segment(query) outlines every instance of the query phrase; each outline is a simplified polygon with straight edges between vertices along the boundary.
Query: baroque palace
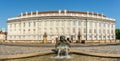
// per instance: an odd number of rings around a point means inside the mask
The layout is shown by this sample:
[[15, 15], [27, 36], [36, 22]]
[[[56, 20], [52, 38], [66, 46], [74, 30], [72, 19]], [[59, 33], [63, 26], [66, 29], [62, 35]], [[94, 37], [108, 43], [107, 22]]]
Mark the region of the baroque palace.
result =
[[34, 12], [30, 12], [22, 13], [18, 16], [13, 18], [9, 18], [8, 21], [8, 31], [7, 40], [13, 40], [18, 41], [16, 40], [32, 41], [30, 40], [38, 41], [42, 41], [44, 39], [44, 35], [46, 35], [48, 41], [55, 40], [57, 37], [58, 39], [60, 35], [64, 35], [71, 40], [76, 40], [80, 39], [78, 37], [79, 35], [81, 40], [89, 41], [90, 39], [91, 41], [98, 40], [115, 40], [115, 19], [110, 18], [105, 16], [105, 15], [97, 13], [89, 12], [81, 12], [73, 11], [63, 10], [59, 10], [57, 11], [53, 11], [37, 12], [39, 11]]

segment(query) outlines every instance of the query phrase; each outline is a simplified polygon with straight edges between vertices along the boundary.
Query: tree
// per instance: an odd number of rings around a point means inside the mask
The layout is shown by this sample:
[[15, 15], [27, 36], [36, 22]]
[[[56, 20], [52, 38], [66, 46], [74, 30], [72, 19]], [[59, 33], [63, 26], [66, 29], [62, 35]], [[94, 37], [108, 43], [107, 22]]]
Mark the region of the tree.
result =
[[116, 39], [120, 39], [120, 29], [116, 29], [115, 31], [116, 35]]

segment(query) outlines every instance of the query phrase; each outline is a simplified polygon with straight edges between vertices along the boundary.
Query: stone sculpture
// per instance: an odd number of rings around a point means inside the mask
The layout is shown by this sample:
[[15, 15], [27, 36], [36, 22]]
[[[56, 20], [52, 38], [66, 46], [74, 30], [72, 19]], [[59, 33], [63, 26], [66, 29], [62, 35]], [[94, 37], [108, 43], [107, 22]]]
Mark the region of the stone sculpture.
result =
[[53, 52], [57, 53], [61, 55], [67, 55], [69, 51], [70, 46], [69, 41], [68, 42], [65, 38], [65, 36], [60, 36], [60, 41], [59, 39], [57, 43], [56, 41], [55, 47], [56, 48], [51, 51], [55, 51]]

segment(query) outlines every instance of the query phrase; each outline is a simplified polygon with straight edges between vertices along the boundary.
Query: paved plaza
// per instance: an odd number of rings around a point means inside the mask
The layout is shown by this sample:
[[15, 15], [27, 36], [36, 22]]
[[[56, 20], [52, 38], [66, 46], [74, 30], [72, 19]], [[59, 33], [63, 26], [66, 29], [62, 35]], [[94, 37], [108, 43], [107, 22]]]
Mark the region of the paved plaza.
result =
[[110, 45], [112, 46], [108, 45], [110, 46], [97, 46], [85, 47], [76, 47], [72, 48], [72, 50], [83, 51], [84, 52], [88, 52], [99, 53], [103, 53], [107, 54], [105, 53], [112, 54], [120, 54], [120, 45]]
[[48, 47], [33, 47], [29, 46], [31, 47], [27, 46], [14, 46], [4, 45], [0, 45], [0, 55], [11, 55], [22, 54], [26, 54], [39, 52], [46, 53], [50, 51], [51, 51], [52, 47], [46, 48]]
[[[43, 53], [50, 52], [52, 51], [50, 50], [54, 48], [54, 44], [47, 44], [46, 46], [44, 45], [11, 45], [7, 44], [9, 45], [4, 44], [0, 44], [0, 55], [11, 55], [22, 54], [26, 54], [39, 52]], [[91, 45], [77, 44], [72, 44], [71, 49], [72, 50], [82, 51], [85, 52], [83, 51], [87, 52], [102, 53], [116, 54], [120, 54], [120, 45], [119, 44], [109, 45]]]

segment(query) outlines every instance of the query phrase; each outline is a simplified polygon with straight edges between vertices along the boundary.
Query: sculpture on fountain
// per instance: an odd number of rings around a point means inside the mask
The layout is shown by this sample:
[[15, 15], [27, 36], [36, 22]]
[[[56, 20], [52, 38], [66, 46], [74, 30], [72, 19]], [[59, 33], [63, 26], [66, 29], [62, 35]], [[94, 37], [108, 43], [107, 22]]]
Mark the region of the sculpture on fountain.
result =
[[58, 56], [61, 55], [66, 55], [67, 56], [69, 52], [70, 47], [69, 40], [68, 42], [65, 38], [65, 36], [60, 36], [60, 40], [57, 41], [55, 45], [55, 49], [51, 50], [58, 54]]

